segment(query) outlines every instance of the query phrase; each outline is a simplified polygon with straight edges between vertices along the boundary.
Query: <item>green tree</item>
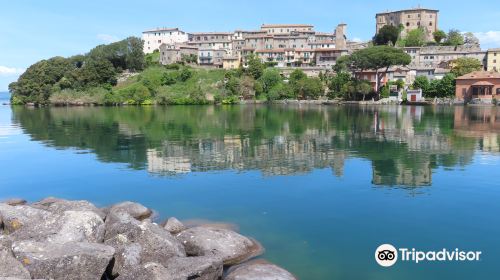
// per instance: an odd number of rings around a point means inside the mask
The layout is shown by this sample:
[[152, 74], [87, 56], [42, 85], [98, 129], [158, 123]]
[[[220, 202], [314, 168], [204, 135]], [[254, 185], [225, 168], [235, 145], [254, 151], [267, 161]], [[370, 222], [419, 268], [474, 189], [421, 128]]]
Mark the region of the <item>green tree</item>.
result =
[[263, 89], [266, 93], [273, 87], [277, 84], [281, 82], [282, 80], [279, 70], [275, 68], [266, 68], [263, 72], [262, 77], [261, 75], [260, 80], [262, 83]]
[[441, 30], [436, 30], [438, 31], [433, 32], [433, 37], [436, 42], [436, 43], [440, 43], [445, 39], [446, 39], [447, 36], [445, 32]]
[[460, 31], [455, 29], [450, 29], [448, 33], [447, 37], [445, 41], [445, 45], [454, 46], [463, 45], [464, 43], [464, 37]]
[[318, 99], [324, 92], [323, 84], [319, 78], [304, 78], [299, 80], [293, 85], [292, 86], [293, 94], [302, 99]]
[[376, 71], [376, 86], [377, 92], [379, 91], [382, 79], [384, 75], [388, 71], [389, 67], [396, 65], [408, 65], [411, 61], [411, 57], [401, 49], [388, 46], [375, 46], [362, 49], [354, 52], [347, 61], [348, 68], [355, 73], [361, 72], [365, 70], [372, 69]]
[[436, 85], [435, 91], [437, 92], [437, 96], [440, 97], [447, 97], [454, 96], [455, 94], [455, 77], [454, 75], [450, 73], [451, 74], [446, 74]]
[[405, 39], [405, 46], [408, 47], [416, 47], [423, 46], [425, 42], [425, 32], [423, 28], [419, 27], [419, 28], [409, 31]]
[[259, 58], [252, 54], [251, 54], [247, 56], [247, 66], [248, 64], [247, 70], [246, 68], [248, 74], [250, 75], [255, 79], [259, 79], [260, 77], [263, 73], [265, 67]]
[[428, 78], [425, 76], [417, 76], [415, 79], [414, 83], [412, 85], [413, 88], [416, 89], [422, 89], [423, 94], [424, 93], [427, 93], [429, 90], [430, 84]]
[[299, 69], [295, 69], [295, 70], [291, 72], [289, 78], [289, 82], [293, 84], [294, 83], [299, 80], [307, 78], [307, 76], [303, 71]]
[[349, 73], [345, 72], [340, 72], [335, 74], [335, 76], [331, 78], [328, 84], [328, 87], [330, 91], [328, 95], [329, 98], [334, 98], [341, 95], [343, 86], [348, 82], [351, 80], [351, 76]]
[[373, 38], [373, 43], [376, 45], [387, 45], [390, 43], [394, 46], [396, 43], [400, 35], [400, 30], [398, 27], [391, 25], [384, 25]]
[[18, 78], [17, 82], [11, 83], [9, 86], [9, 90], [12, 94], [12, 99], [16, 98], [23, 102], [46, 103], [53, 90], [53, 86], [62, 78], [67, 75], [72, 71], [76, 69], [74, 64], [69, 60], [62, 57], [54, 57], [47, 60], [42, 60], [32, 65]]
[[482, 69], [482, 65], [480, 61], [478, 59], [466, 57], [462, 57], [453, 61], [454, 66], [452, 67], [451, 72], [452, 73], [456, 76], [460, 76], [476, 71], [478, 71]]

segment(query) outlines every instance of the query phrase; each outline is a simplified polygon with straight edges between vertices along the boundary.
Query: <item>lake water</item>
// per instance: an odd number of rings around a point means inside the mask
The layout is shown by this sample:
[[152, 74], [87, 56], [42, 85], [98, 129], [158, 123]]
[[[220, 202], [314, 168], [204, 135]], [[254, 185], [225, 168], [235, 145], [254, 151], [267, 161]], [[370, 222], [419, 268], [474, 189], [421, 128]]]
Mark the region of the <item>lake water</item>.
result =
[[[87, 199], [101, 206], [125, 200], [137, 201], [157, 211], [161, 218], [173, 216], [183, 219], [204, 219], [238, 224], [240, 232], [258, 239], [266, 248], [265, 258], [291, 271], [301, 279], [498, 279], [500, 272], [500, 109], [486, 107], [426, 107], [228, 106], [127, 107], [117, 108], [29, 108], [0, 105], [0, 198], [21, 197], [32, 201], [51, 196], [73, 199]], [[382, 243], [423, 250], [459, 249], [483, 251], [480, 262], [418, 263], [399, 262], [389, 269], [378, 266], [374, 259], [374, 250]]]

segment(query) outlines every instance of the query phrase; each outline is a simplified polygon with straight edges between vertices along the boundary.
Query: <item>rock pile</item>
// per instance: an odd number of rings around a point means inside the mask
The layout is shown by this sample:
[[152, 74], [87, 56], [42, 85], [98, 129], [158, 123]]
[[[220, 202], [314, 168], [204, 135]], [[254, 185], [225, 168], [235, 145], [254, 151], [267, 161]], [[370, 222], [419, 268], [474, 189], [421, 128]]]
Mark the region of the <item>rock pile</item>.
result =
[[152, 221], [151, 216], [153, 212], [142, 205], [132, 202], [123, 202], [106, 208], [100, 209], [87, 201], [72, 201], [55, 198], [46, 198], [29, 206], [25, 200], [19, 199], [11, 200], [0, 203], [0, 279], [58, 279], [179, 280], [195, 279], [206, 280], [236, 279], [241, 280], [263, 279], [284, 280], [296, 279], [293, 275], [278, 266], [262, 261], [249, 260], [261, 254], [264, 250], [258, 242], [229, 229], [217, 227], [211, 225], [185, 226], [173, 216], [160, 226]]

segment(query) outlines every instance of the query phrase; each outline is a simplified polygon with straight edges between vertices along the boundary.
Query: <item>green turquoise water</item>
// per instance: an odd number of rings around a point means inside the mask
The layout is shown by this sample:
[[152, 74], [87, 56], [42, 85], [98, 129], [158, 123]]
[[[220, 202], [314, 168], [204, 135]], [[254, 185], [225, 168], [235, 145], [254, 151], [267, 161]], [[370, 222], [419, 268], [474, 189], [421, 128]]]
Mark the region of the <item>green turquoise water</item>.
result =
[[[262, 242], [266, 249], [265, 258], [286, 268], [302, 279], [497, 279], [500, 274], [500, 155], [500, 110], [492, 107], [429, 107], [227, 106], [124, 107], [118, 108], [86, 107], [64, 108], [29, 108], [0, 105], [0, 198], [22, 197], [32, 201], [48, 196], [89, 200], [100, 206], [124, 200], [137, 201], [158, 211], [161, 220], [172, 215], [182, 219], [204, 219], [237, 224], [241, 232]], [[479, 262], [445, 263], [416, 263], [399, 262], [389, 269], [378, 266], [374, 258], [374, 250], [382, 243], [425, 250], [455, 249], [482, 250], [482, 258]]]

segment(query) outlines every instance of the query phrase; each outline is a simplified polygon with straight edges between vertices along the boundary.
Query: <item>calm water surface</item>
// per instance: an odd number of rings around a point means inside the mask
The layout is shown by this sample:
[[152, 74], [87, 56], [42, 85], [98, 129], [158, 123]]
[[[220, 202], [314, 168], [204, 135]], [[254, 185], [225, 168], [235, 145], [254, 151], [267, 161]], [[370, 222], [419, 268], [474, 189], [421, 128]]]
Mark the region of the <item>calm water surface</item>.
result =
[[[500, 272], [500, 110], [494, 108], [434, 107], [356, 107], [204, 106], [97, 108], [29, 108], [0, 105], [0, 198], [22, 197], [32, 201], [48, 196], [90, 200], [101, 206], [125, 200], [134, 200], [157, 210], [162, 218], [173, 216], [183, 219], [205, 219], [238, 224], [240, 232], [260, 240], [267, 249], [264, 257], [286, 268], [302, 279], [498, 279]], [[390, 243], [396, 246], [432, 250], [457, 248], [483, 251], [483, 260], [473, 263], [398, 263], [392, 268], [380, 268], [374, 260], [374, 249], [382, 243]]]

